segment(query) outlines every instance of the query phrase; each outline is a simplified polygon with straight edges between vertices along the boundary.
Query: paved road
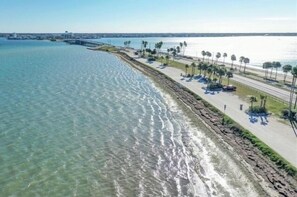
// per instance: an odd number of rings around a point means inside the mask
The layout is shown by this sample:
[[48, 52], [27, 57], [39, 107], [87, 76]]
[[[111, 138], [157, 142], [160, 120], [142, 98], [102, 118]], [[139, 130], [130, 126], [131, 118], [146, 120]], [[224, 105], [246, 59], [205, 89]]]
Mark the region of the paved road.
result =
[[289, 91], [284, 90], [267, 84], [251, 79], [238, 75], [234, 74], [233, 78], [231, 79], [233, 80], [243, 84], [259, 90], [269, 94], [280, 99], [284, 101], [289, 102], [290, 98], [289, 97]]
[[[233, 80], [243, 84], [259, 90], [271, 95], [275, 97], [284, 101], [289, 102], [290, 98], [289, 97], [289, 91], [267, 84], [260, 82], [256, 80], [245, 77], [235, 74], [234, 73], [234, 77], [231, 79]], [[177, 61], [186, 64], [191, 64], [192, 62], [191, 60], [183, 59], [177, 59], [174, 61]]]
[[[126, 53], [141, 62], [160, 71], [179, 83], [185, 86], [191, 90], [196, 93], [205, 100], [217, 108], [222, 111], [225, 104], [227, 107], [225, 113], [245, 128], [247, 129], [255, 135], [261, 140], [281, 155], [290, 162], [297, 167], [297, 137], [294, 132], [291, 126], [285, 124], [280, 122], [274, 117], [251, 117], [244, 112], [249, 107], [249, 103], [242, 100], [237, 96], [232, 93], [222, 92], [207, 92], [203, 89], [206, 85], [195, 80], [184, 79], [180, 76], [181, 70], [172, 67], [160, 68], [160, 63], [156, 62], [152, 63], [148, 63], [146, 59], [136, 57], [130, 53]], [[239, 107], [243, 103], [243, 110], [241, 111]]]

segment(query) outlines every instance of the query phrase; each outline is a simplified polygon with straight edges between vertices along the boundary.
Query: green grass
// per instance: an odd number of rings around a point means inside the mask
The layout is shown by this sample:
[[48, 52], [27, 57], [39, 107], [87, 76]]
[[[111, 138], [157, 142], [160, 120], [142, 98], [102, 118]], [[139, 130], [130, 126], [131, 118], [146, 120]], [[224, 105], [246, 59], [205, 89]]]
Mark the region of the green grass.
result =
[[[172, 60], [169, 60], [168, 62], [168, 66], [169, 66], [181, 69], [181, 70], [185, 71], [185, 64]], [[166, 62], [165, 58], [164, 60], [162, 60], [159, 58], [155, 60], [159, 61], [157, 62], [165, 63]], [[188, 72], [190, 69], [189, 67]]]
[[192, 95], [196, 97], [195, 98], [203, 103], [205, 107], [216, 113], [222, 117], [224, 117], [224, 124], [228, 126], [231, 129], [237, 130], [241, 137], [248, 140], [256, 147], [261, 151], [263, 155], [267, 157], [278, 166], [278, 168], [282, 169], [295, 179], [297, 180], [297, 168], [295, 167], [291, 164], [285, 159], [273, 150], [249, 131], [245, 129], [232, 119], [226, 115], [223, 115], [219, 110], [190, 90], [184, 87], [183, 88], [184, 90], [188, 92]]
[[[233, 93], [243, 100], [249, 102], [249, 96], [254, 95], [257, 99], [259, 101], [254, 104], [257, 105], [260, 103], [260, 95], [264, 95], [267, 96], [266, 109], [267, 107], [268, 112], [269, 112], [278, 117], [281, 117], [282, 115], [281, 113], [283, 109], [287, 109], [288, 108], [288, 104], [286, 102], [279, 100], [271, 95], [265, 93], [258, 90], [234, 81], [233, 81], [231, 77], [230, 82], [230, 84], [236, 85], [237, 89], [234, 93]], [[185, 64], [173, 60], [169, 60], [169, 65], [167, 66], [174, 67], [180, 69], [185, 72]], [[223, 77], [223, 84], [227, 84], [227, 78]], [[192, 71], [191, 65], [188, 69], [188, 73], [189, 73], [193, 72]], [[200, 72], [196, 67], [195, 72], [195, 74], [199, 74]], [[162, 62], [160, 58], [156, 60], [160, 62]], [[251, 75], [256, 76], [256, 73]], [[163, 63], [166, 62], [164, 58]]]
[[[258, 90], [242, 84], [243, 83], [236, 82], [231, 79], [230, 80], [230, 84], [232, 84], [237, 87], [237, 90], [233, 93], [238, 96], [242, 99], [248, 102], [249, 102], [249, 96], [251, 96], [251, 95], [256, 97], [258, 102], [254, 103], [255, 105], [259, 105], [260, 103], [260, 95], [264, 95], [267, 96], [266, 109], [267, 107], [268, 112], [270, 112], [275, 115], [279, 117], [283, 116], [282, 115], [281, 113], [283, 109], [287, 109], [288, 108], [288, 104], [286, 102], [279, 100], [268, 94], [265, 94], [265, 93]], [[223, 78], [223, 83], [227, 84], [227, 79]]]
[[108, 45], [104, 45], [100, 47], [99, 46], [98, 50], [109, 52], [113, 52], [117, 51], [117, 48], [114, 46]]
[[256, 147], [262, 152], [262, 154], [269, 158], [272, 161], [281, 169], [285, 170], [287, 173], [296, 179], [297, 174], [297, 170], [296, 167], [295, 167], [287, 161], [281, 156], [270, 148], [270, 147], [260, 140], [254, 135], [250, 132], [248, 130], [244, 129], [240, 126], [228, 116], [224, 116], [225, 124], [229, 126], [230, 128], [233, 127], [239, 128], [239, 132], [241, 137], [245, 139], [247, 139]]
[[[273, 86], [286, 90], [287, 90], [289, 89], [285, 87], [291, 84], [291, 81], [288, 81], [288, 77], [285, 82], [283, 80], [279, 80], [274, 83], [268, 83], [268, 81], [264, 78], [265, 77], [254, 73], [248, 72], [245, 73], [245, 74], [242, 72], [238, 73], [236, 74], [238, 74], [245, 77], [259, 81], [270, 85]], [[270, 75], [267, 76], [270, 77]]]
[[[186, 91], [192, 95], [198, 100], [203, 103], [204, 106], [208, 109], [214, 112], [219, 116], [223, 118], [224, 118], [224, 124], [234, 131], [239, 133], [239, 136], [250, 141], [254, 146], [260, 150], [262, 154], [268, 158], [277, 165], [279, 169], [283, 169], [285, 171], [296, 180], [297, 180], [297, 169], [285, 159], [270, 148], [270, 147], [260, 140], [254, 135], [249, 131], [245, 129], [232, 119], [231, 118], [227, 116], [222, 114], [217, 108], [211, 105], [211, 104], [204, 100], [198, 95], [193, 92], [187, 88], [183, 86], [182, 88]], [[170, 65], [177, 68], [184, 69], [184, 65], [180, 63], [172, 61]], [[159, 73], [165, 76], [166, 78], [174, 83], [176, 83], [175, 81], [162, 73], [161, 72], [156, 70]]]

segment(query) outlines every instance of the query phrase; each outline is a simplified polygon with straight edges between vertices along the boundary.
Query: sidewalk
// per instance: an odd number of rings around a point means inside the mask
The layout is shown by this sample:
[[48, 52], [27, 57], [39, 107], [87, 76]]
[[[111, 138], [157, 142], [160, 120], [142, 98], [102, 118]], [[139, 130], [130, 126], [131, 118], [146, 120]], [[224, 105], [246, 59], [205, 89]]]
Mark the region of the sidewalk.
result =
[[[187, 78], [180, 77], [182, 71], [176, 68], [170, 67], [161, 68], [159, 62], [148, 63], [146, 59], [142, 58], [139, 58], [132, 53], [126, 52], [129, 56], [134, 58], [138, 61], [156, 69], [165, 74], [186, 87], [197, 94], [202, 98], [217, 108], [222, 111], [224, 110], [224, 105], [226, 105], [226, 109], [225, 113], [234, 120], [247, 129], [282, 156], [292, 164], [297, 167], [297, 137], [294, 132], [292, 128], [288, 125], [279, 122], [276, 118], [272, 117], [251, 117], [244, 112], [249, 107], [249, 103], [242, 100], [237, 96], [229, 92], [207, 92], [204, 90], [205, 84], [193, 79], [192, 81]], [[240, 105], [243, 104], [243, 111], [240, 110]]]
[[[241, 76], [237, 74], [233, 74], [233, 78], [230, 79], [236, 81], [245, 85], [247, 85], [255, 89], [257, 89], [261, 91], [271, 95], [277, 98], [286, 102], [289, 102], [290, 98], [289, 97], [290, 93], [289, 90], [285, 90], [271, 85], [260, 82], [256, 80]], [[191, 65], [190, 64], [194, 61], [182, 59], [175, 59], [175, 61], [185, 64]]]

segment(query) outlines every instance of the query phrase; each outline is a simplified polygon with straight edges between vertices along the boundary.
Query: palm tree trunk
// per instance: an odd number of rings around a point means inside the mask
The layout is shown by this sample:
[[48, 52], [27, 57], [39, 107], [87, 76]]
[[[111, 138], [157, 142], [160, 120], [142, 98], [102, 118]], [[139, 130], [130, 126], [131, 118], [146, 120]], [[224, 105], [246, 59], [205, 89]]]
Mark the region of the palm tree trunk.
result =
[[293, 116], [292, 115], [292, 105], [294, 94], [296, 80], [295, 76], [294, 78], [293, 76], [291, 89], [290, 93], [289, 108], [289, 117]]
[[295, 98], [294, 109], [296, 109], [297, 99], [297, 94]]
[[287, 72], [286, 74], [285, 72], [284, 77], [284, 83], [286, 83]]
[[270, 80], [272, 76], [272, 74], [273, 69], [272, 67], [270, 74]]
[[268, 70], [266, 68], [265, 73], [265, 78], [267, 81]]
[[276, 81], [277, 79], [277, 69], [276, 67], [275, 79]]

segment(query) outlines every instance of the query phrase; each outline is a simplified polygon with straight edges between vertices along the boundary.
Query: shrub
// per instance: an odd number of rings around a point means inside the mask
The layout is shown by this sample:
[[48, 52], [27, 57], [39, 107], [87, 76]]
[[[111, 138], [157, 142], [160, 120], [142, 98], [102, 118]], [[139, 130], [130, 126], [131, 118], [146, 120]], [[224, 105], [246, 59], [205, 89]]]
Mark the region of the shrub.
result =
[[267, 109], [263, 107], [257, 106], [252, 106], [254, 107], [249, 107], [249, 112], [252, 113], [267, 113]]
[[222, 84], [213, 82], [212, 82], [210, 83], [209, 83], [207, 87], [209, 90], [213, 90], [222, 88], [223, 87]]
[[281, 113], [282, 113], [282, 117], [284, 118], [288, 118], [289, 116], [289, 109], [283, 109]]

